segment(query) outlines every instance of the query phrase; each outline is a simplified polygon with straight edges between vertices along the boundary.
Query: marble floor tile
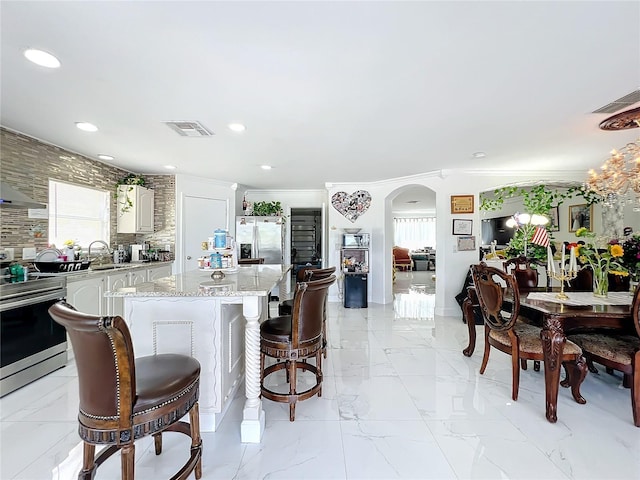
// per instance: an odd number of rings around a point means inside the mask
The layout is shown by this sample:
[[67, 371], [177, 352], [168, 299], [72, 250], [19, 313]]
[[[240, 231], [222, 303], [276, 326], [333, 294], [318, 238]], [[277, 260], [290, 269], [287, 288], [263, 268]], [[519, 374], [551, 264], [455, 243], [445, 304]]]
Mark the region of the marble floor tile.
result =
[[361, 420], [342, 423], [342, 432], [347, 474], [348, 479], [419, 479], [456, 479], [455, 474], [427, 425], [422, 420], [410, 421], [372, 421]]

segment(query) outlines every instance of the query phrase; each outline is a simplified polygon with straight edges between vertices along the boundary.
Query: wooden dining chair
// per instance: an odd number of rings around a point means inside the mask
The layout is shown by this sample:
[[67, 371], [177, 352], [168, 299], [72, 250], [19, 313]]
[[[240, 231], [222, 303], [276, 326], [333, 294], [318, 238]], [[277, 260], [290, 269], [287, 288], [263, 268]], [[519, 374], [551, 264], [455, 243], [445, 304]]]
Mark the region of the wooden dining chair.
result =
[[[541, 338], [541, 328], [533, 325], [529, 320], [520, 315], [520, 298], [518, 285], [514, 276], [508, 274], [502, 270], [487, 266], [483, 261], [479, 265], [472, 265], [472, 273], [476, 294], [485, 323], [485, 347], [480, 373], [484, 374], [488, 362], [491, 346], [512, 356], [512, 400], [517, 400], [519, 388], [520, 364], [522, 360], [544, 361], [544, 357]], [[570, 387], [576, 403], [587, 403], [580, 394], [580, 386], [586, 376], [587, 368], [580, 347], [568, 340], [564, 346], [561, 361], [567, 373], [567, 377], [561, 385]]]
[[533, 259], [522, 256], [507, 259], [503, 264], [504, 271], [515, 276], [519, 288], [524, 289], [536, 288], [538, 286], [539, 278], [538, 268], [539, 264]]
[[[566, 336], [573, 342], [581, 346], [588, 361], [599, 363], [607, 368], [622, 372], [624, 377], [623, 382], [631, 391], [631, 400], [634, 425], [640, 428], [640, 288], [636, 288], [631, 307], [631, 318], [636, 334], [597, 333], [578, 333]], [[593, 374], [598, 370], [592, 369]]]
[[584, 266], [576, 272], [576, 277], [568, 281], [565, 287], [566, 291], [583, 291], [589, 292], [593, 290], [593, 273], [592, 269], [588, 266]]
[[[90, 480], [95, 477], [97, 468], [114, 453], [121, 451], [121, 480], [134, 480], [135, 441], [145, 436], [153, 435], [156, 455], [162, 452], [162, 432], [181, 432], [191, 438], [190, 455], [187, 461], [172, 478], [184, 480], [194, 471], [196, 480], [202, 475], [202, 442], [200, 434], [198, 399], [199, 395], [200, 363], [190, 356], [175, 354], [161, 354], [134, 358], [133, 345], [127, 325], [121, 317], [102, 317], [82, 313], [62, 300], [49, 308], [50, 316], [66, 329], [72, 344], [78, 372], [79, 396], [78, 432], [84, 444], [82, 469], [78, 476], [79, 480]], [[105, 447], [95, 456], [96, 445]], [[180, 421], [187, 413], [191, 422]]]
[[[546, 273], [546, 266], [535, 259], [526, 257], [522, 255], [517, 257], [511, 258], [502, 263], [504, 271], [514, 276], [518, 285], [519, 289], [530, 289], [537, 288], [539, 284], [539, 269], [544, 269]], [[540, 371], [540, 362], [536, 360], [534, 363], [534, 371]], [[551, 280], [547, 272], [546, 277], [546, 286], [550, 288]], [[527, 370], [527, 362], [523, 359], [521, 363], [522, 370]]]

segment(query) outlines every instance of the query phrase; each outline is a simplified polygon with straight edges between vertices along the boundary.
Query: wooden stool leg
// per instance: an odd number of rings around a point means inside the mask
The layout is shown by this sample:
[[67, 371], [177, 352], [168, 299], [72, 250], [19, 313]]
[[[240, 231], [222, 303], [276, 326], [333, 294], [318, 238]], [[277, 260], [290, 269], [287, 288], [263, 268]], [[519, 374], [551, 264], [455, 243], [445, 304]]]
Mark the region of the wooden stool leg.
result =
[[135, 451], [135, 446], [132, 441], [132, 443], [126, 445], [121, 448], [121, 476], [122, 480], [134, 480], [134, 473]]
[[322, 349], [323, 355], [326, 360], [327, 356], [327, 336], [326, 319], [323, 319], [322, 330], [322, 338], [323, 336], [322, 345]]
[[[190, 426], [192, 442], [191, 443], [192, 449], [199, 449], [201, 452], [202, 444], [200, 435], [199, 412], [199, 404], [196, 402], [189, 412], [190, 418]], [[202, 460], [201, 453], [195, 468], [195, 478], [198, 480], [202, 477]]]
[[155, 453], [156, 455], [160, 455], [162, 451], [162, 434], [161, 432], [153, 435], [154, 441]]
[[320, 387], [318, 391], [318, 397], [322, 397], [322, 355], [321, 350], [316, 353], [316, 373], [315, 375], [317, 384], [318, 383], [320, 383]]
[[290, 420], [292, 423], [295, 419], [295, 410], [296, 402], [295, 398], [297, 394], [296, 392], [297, 376], [297, 365], [296, 361], [289, 361], [289, 367], [287, 370], [289, 373], [290, 388], [290, 392], [291, 398], [289, 399], [290, 413]]
[[95, 445], [91, 444], [85, 442], [83, 449], [83, 467], [78, 476], [78, 480], [91, 480], [94, 478], [96, 469], [95, 462]]

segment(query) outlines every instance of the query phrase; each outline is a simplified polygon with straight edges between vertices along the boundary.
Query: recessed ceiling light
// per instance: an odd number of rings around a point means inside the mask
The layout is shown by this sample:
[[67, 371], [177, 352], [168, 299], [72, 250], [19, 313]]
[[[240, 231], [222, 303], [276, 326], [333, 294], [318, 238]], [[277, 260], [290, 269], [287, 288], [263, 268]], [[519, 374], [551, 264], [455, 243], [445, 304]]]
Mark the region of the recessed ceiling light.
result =
[[272, 168], [272, 166], [268, 165], [261, 165], [261, 168], [264, 170], [271, 170]]
[[164, 168], [170, 170], [174, 170], [178, 167], [171, 165], [165, 165]]
[[59, 68], [61, 64], [59, 60], [53, 55], [47, 52], [41, 50], [35, 49], [28, 49], [24, 51], [24, 55], [27, 59], [36, 64], [48, 68]]
[[228, 127], [229, 129], [235, 132], [242, 132], [246, 130], [246, 126], [242, 124], [238, 123], [232, 123], [228, 125]]
[[477, 151], [479, 152], [474, 152], [472, 155], [473, 158], [478, 159], [484, 158], [486, 157], [486, 153], [481, 151]]
[[98, 129], [98, 127], [90, 123], [86, 122], [76, 122], [76, 127], [84, 131], [91, 132], [96, 132]]
[[115, 160], [114, 159], [114, 157], [110, 155], [104, 154], [98, 154], [98, 158], [102, 160], [109, 161]]

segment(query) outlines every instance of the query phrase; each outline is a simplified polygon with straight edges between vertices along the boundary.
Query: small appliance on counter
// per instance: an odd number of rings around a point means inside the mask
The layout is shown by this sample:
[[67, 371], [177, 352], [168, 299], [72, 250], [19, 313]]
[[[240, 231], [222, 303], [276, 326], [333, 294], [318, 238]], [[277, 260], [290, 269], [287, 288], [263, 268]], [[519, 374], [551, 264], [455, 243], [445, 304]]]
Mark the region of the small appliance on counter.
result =
[[132, 262], [139, 262], [143, 261], [142, 250], [143, 252], [143, 245], [138, 244], [136, 245], [130, 245], [131, 254], [130, 252], [131, 263]]
[[116, 264], [123, 263], [127, 262], [128, 258], [127, 253], [125, 250], [123, 245], [118, 245], [118, 249], [113, 251], [113, 263]]

